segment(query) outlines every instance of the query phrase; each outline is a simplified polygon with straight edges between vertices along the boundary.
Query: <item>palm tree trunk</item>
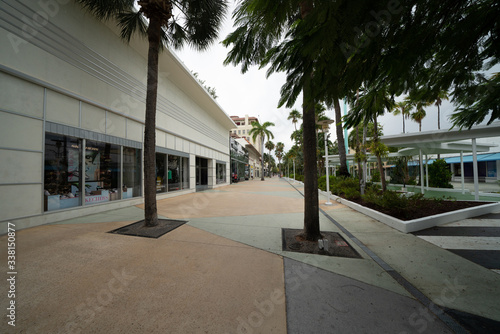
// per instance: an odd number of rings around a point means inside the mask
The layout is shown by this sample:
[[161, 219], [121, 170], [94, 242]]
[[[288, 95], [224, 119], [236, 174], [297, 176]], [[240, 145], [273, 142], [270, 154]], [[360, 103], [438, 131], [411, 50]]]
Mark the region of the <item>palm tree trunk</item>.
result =
[[438, 106], [438, 124], [437, 122], [438, 126], [438, 129], [440, 129], [440, 107], [438, 104], [437, 108]]
[[158, 72], [158, 63], [161, 25], [161, 21], [153, 16], [150, 20], [148, 31], [148, 40], [149, 44], [148, 55], [147, 86], [145, 122], [144, 145], [144, 189], [145, 211], [145, 226], [151, 227], [158, 225], [158, 221], [156, 199], [156, 168], [155, 145], [156, 106], [157, 102]]
[[262, 154], [261, 159], [261, 181], [264, 181], [264, 141], [262, 139], [262, 135], [261, 138], [261, 150]]
[[[382, 191], [386, 191], [386, 183], [385, 174], [383, 169], [382, 160], [378, 150], [376, 152], [377, 161], [382, 185]], [[377, 145], [379, 143], [378, 134], [378, 127], [377, 118], [375, 115], [373, 119], [374, 125], [374, 141]]]
[[405, 117], [404, 112], [402, 112], [403, 122], [403, 135], [405, 132]]
[[310, 84], [312, 73], [305, 73], [306, 81], [303, 90], [303, 148], [304, 170], [304, 237], [308, 240], [315, 241], [321, 238], [319, 223], [318, 180], [317, 179], [317, 151], [316, 128], [314, 102], [311, 98], [311, 91]]
[[339, 175], [344, 176], [349, 176], [349, 172], [347, 168], [346, 151], [344, 139], [343, 129], [341, 119], [341, 109], [339, 104], [338, 99], [334, 99], [335, 118], [336, 124], [336, 130], [339, 153], [340, 162]]

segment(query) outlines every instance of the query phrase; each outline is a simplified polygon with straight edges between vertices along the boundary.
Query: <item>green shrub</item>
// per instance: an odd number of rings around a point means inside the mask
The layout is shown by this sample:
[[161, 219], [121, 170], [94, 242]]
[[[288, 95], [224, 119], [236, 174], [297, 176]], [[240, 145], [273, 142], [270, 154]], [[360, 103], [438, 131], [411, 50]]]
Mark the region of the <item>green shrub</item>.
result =
[[[322, 190], [322, 191], [326, 191], [326, 176], [324, 175], [318, 178], [318, 188]], [[335, 181], [335, 176], [331, 175], [329, 176], [330, 180], [330, 190], [332, 189], [332, 185]]]
[[371, 175], [371, 181], [374, 182], [380, 182], [381, 178], [380, 177], [380, 172], [378, 170], [374, 170]]
[[352, 188], [346, 188], [344, 191], [344, 197], [348, 200], [357, 200], [361, 198], [361, 194], [359, 190]]
[[452, 177], [452, 173], [449, 169], [448, 165], [444, 159], [437, 159], [428, 167], [429, 177], [429, 186], [439, 188], [454, 188], [450, 183]]

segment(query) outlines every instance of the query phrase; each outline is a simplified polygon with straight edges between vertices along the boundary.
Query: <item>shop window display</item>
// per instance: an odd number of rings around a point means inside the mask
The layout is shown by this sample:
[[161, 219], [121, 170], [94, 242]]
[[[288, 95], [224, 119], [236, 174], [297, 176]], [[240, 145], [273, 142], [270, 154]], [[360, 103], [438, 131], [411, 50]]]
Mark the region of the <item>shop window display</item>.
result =
[[174, 191], [182, 189], [181, 184], [181, 173], [180, 164], [179, 160], [182, 159], [181, 157], [172, 155], [168, 155], [168, 191]]
[[81, 193], [80, 189], [81, 185], [81, 175], [80, 170], [81, 162], [81, 140], [76, 138], [61, 135], [47, 134], [45, 141], [44, 191], [44, 207], [45, 211], [49, 211], [75, 207], [81, 205]]
[[86, 205], [116, 200], [120, 199], [119, 183], [120, 173], [120, 147], [117, 145], [92, 141], [87, 141], [85, 151], [85, 203]]
[[158, 193], [167, 192], [168, 169], [166, 165], [167, 154], [156, 153], [156, 192]]

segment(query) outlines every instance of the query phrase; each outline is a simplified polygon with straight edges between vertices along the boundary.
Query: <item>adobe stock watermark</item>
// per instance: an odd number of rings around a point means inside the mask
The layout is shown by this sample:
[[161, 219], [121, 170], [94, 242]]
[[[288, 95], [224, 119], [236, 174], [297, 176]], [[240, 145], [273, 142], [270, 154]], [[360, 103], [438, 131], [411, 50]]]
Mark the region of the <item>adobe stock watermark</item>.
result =
[[82, 332], [85, 327], [92, 322], [95, 318], [104, 308], [112, 303], [116, 296], [123, 293], [125, 288], [137, 277], [125, 271], [125, 268], [121, 268], [121, 272], [114, 269], [111, 270], [112, 278], [108, 280], [104, 287], [94, 294], [89, 294], [85, 301], [75, 307], [75, 313], [65, 325], [65, 332], [77, 334]]
[[348, 59], [355, 54], [360, 52], [360, 50], [367, 47], [371, 43], [371, 39], [377, 36], [381, 33], [381, 28], [384, 24], [388, 24], [392, 19], [393, 15], [399, 14], [403, 9], [398, 0], [390, 0], [387, 5], [386, 10], [374, 11], [375, 10], [370, 11], [370, 15], [374, 17], [374, 20], [367, 23], [362, 27], [354, 27], [353, 29], [357, 36], [353, 39], [352, 45], [347, 43], [341, 43], [340, 48], [346, 59]]
[[39, 33], [39, 31], [49, 23], [49, 19], [54, 17], [60, 12], [60, 5], [68, 4], [69, 0], [39, 0], [37, 3], [40, 8], [30, 17], [23, 16], [21, 19], [24, 23], [22, 27], [21, 36], [12, 33], [8, 33], [7, 37], [15, 53], [20, 53], [20, 46], [28, 43], [28, 41], [36, 37]]
[[[408, 319], [410, 325], [417, 330], [418, 333], [422, 333], [427, 330], [429, 323], [436, 321], [435, 315], [440, 315], [445, 312], [435, 304], [448, 305], [454, 301], [468, 286], [459, 283], [456, 276], [452, 283], [447, 279], [444, 281], [445, 287], [443, 288], [439, 297], [435, 299], [435, 303], [432, 301], [428, 307], [422, 306], [416, 312], [412, 313]], [[399, 333], [402, 334], [409, 334], [405, 330]]]

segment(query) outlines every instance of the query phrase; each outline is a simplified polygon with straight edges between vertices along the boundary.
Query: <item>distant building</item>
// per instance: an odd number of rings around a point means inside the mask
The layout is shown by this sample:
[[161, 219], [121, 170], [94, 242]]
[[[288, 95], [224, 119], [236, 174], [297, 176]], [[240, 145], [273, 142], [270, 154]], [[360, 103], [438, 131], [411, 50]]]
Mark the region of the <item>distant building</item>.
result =
[[250, 134], [249, 136], [249, 132], [252, 128], [252, 122], [259, 120], [255, 117], [250, 117], [246, 114], [245, 117], [233, 116], [229, 116], [237, 126], [237, 128], [233, 128], [230, 132], [240, 137], [246, 139], [255, 147], [260, 154], [262, 154], [261, 147], [262, 149], [262, 140], [265, 140], [265, 138], [263, 139], [258, 135], [255, 142]]

